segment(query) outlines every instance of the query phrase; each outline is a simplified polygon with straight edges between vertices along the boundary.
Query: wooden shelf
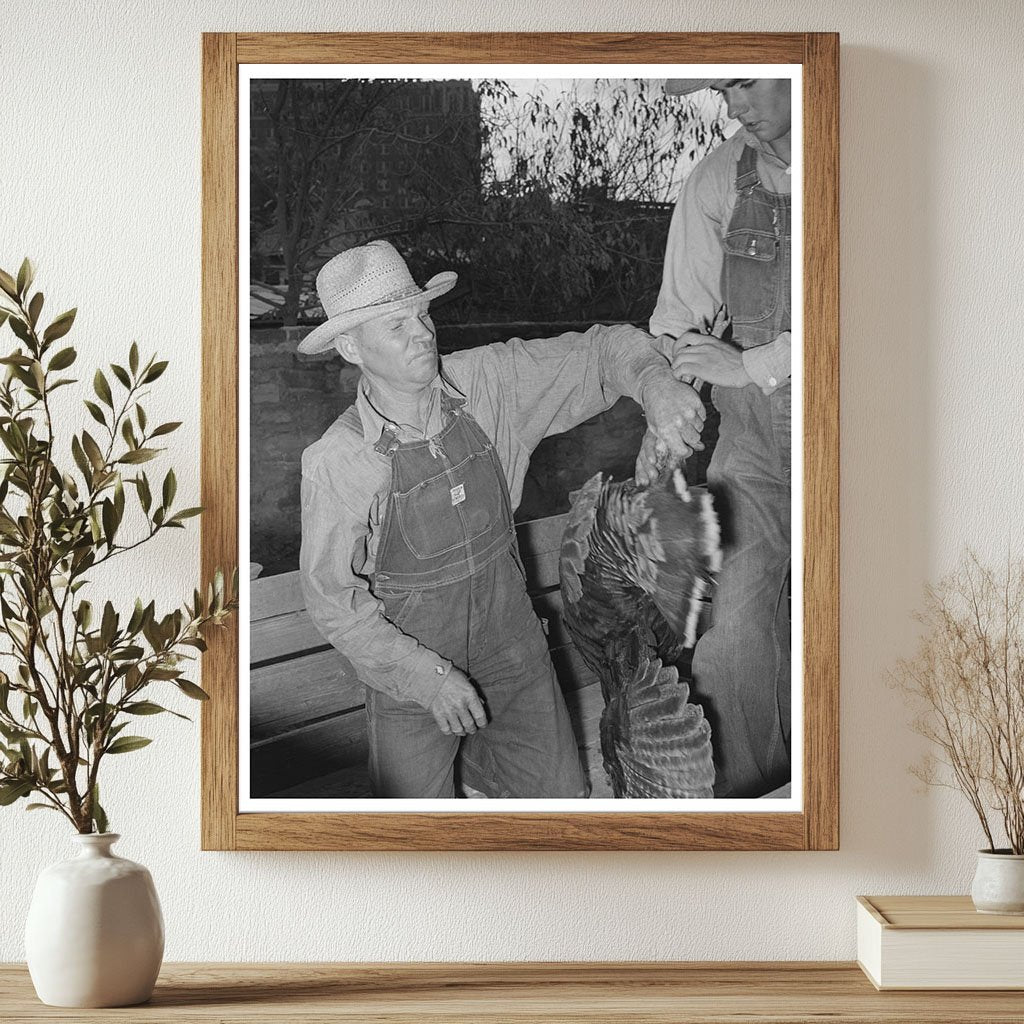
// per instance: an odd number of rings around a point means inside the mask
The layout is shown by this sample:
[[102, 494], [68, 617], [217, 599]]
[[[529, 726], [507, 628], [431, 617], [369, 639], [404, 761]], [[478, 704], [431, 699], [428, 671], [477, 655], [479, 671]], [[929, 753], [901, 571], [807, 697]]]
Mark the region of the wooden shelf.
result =
[[877, 992], [854, 963], [745, 963], [289, 964], [177, 964], [166, 964], [151, 1003], [119, 1010], [63, 1010], [39, 1004], [24, 965], [0, 965], [0, 1018], [7, 1024], [46, 1021], [115, 1021], [131, 1024], [155, 1022], [273, 1022], [277, 1024], [320, 1024], [357, 1021], [449, 1024], [615, 1022], [634, 1024], [719, 1024], [723, 1022], [813, 1024], [912, 1024], [1019, 1024], [1024, 1018], [1024, 992]]

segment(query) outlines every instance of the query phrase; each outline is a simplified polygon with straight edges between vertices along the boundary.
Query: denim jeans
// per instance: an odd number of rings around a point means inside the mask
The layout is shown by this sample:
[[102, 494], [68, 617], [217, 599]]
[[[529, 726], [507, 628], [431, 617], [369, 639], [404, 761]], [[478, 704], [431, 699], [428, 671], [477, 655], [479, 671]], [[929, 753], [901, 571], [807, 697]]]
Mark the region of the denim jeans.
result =
[[584, 797], [588, 795], [572, 727], [539, 620], [534, 613], [517, 553], [508, 488], [493, 444], [459, 400], [443, 396], [448, 424], [431, 440], [400, 443], [385, 434], [378, 450], [392, 462], [392, 483], [373, 587], [392, 623], [465, 673], [479, 690], [489, 724], [465, 738], [442, 734], [431, 712], [418, 703], [367, 689], [370, 780], [375, 797], [453, 798], [459, 780], [493, 798]]
[[414, 702], [398, 701], [379, 691], [367, 690], [369, 768], [375, 797], [451, 798], [460, 780], [493, 798], [583, 798], [589, 794], [569, 716], [550, 658], [545, 637], [528, 596], [519, 563], [510, 550], [481, 570], [458, 582], [414, 593], [399, 611], [396, 624], [411, 635], [429, 635], [432, 648], [467, 673], [480, 691], [488, 717], [488, 726], [465, 738], [441, 733], [432, 714]]
[[[721, 415], [718, 441], [708, 469], [708, 483], [722, 527], [723, 564], [712, 599], [712, 628], [698, 641], [693, 659], [694, 695], [703, 705], [711, 727], [716, 769], [715, 797], [758, 797], [790, 779], [791, 637], [789, 606], [791, 470], [791, 385], [787, 383], [767, 396], [754, 384], [741, 388], [715, 387], [712, 398]], [[742, 348], [765, 344], [790, 328], [790, 196], [767, 191], [759, 180], [754, 149], [746, 147], [737, 168], [737, 202], [725, 236], [722, 290], [732, 321], [732, 340]]]
[[708, 482], [722, 526], [723, 565], [712, 600], [712, 626], [697, 643], [693, 663], [693, 698], [703, 705], [711, 727], [716, 769], [715, 797], [759, 796], [789, 780], [790, 656], [789, 574], [790, 558], [790, 495], [787, 460], [783, 468], [781, 428], [788, 434], [788, 397], [776, 392], [768, 397], [752, 386], [741, 389], [715, 388], [715, 402], [722, 414], [723, 427], [708, 472]]

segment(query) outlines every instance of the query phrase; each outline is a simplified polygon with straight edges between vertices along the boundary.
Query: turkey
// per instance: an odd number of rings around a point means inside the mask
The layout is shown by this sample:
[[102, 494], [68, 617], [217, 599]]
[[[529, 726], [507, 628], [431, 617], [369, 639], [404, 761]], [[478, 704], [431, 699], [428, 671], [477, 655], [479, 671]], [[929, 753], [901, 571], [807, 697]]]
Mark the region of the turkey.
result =
[[597, 473], [574, 495], [561, 546], [559, 564], [565, 623], [582, 657], [599, 678], [604, 699], [600, 730], [604, 766], [616, 798], [711, 797], [714, 775], [709, 724], [698, 706], [689, 702], [689, 689], [675, 666], [685, 648], [694, 646], [701, 602], [721, 564], [718, 523], [709, 493], [687, 487], [681, 468], [667, 469], [647, 488], [632, 481], [614, 482]]

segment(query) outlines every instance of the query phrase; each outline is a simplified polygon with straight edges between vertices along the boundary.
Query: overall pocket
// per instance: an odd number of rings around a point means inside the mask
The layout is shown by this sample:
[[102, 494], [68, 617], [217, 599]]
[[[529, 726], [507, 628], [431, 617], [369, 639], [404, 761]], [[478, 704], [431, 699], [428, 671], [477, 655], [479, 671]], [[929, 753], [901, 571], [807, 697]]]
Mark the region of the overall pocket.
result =
[[773, 317], [777, 304], [777, 284], [779, 245], [774, 231], [757, 229], [730, 230], [723, 239], [725, 292], [730, 317], [737, 324], [756, 324]]

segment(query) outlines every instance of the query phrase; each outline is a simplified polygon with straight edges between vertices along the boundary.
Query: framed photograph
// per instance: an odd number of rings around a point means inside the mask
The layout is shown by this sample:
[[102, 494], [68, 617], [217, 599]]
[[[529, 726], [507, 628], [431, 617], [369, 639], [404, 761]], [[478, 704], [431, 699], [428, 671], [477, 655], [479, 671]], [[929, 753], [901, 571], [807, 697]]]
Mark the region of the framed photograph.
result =
[[202, 572], [240, 564], [239, 615], [203, 657], [202, 848], [230, 850], [826, 850], [838, 848], [838, 36], [834, 34], [681, 34], [208, 34], [203, 36]]

